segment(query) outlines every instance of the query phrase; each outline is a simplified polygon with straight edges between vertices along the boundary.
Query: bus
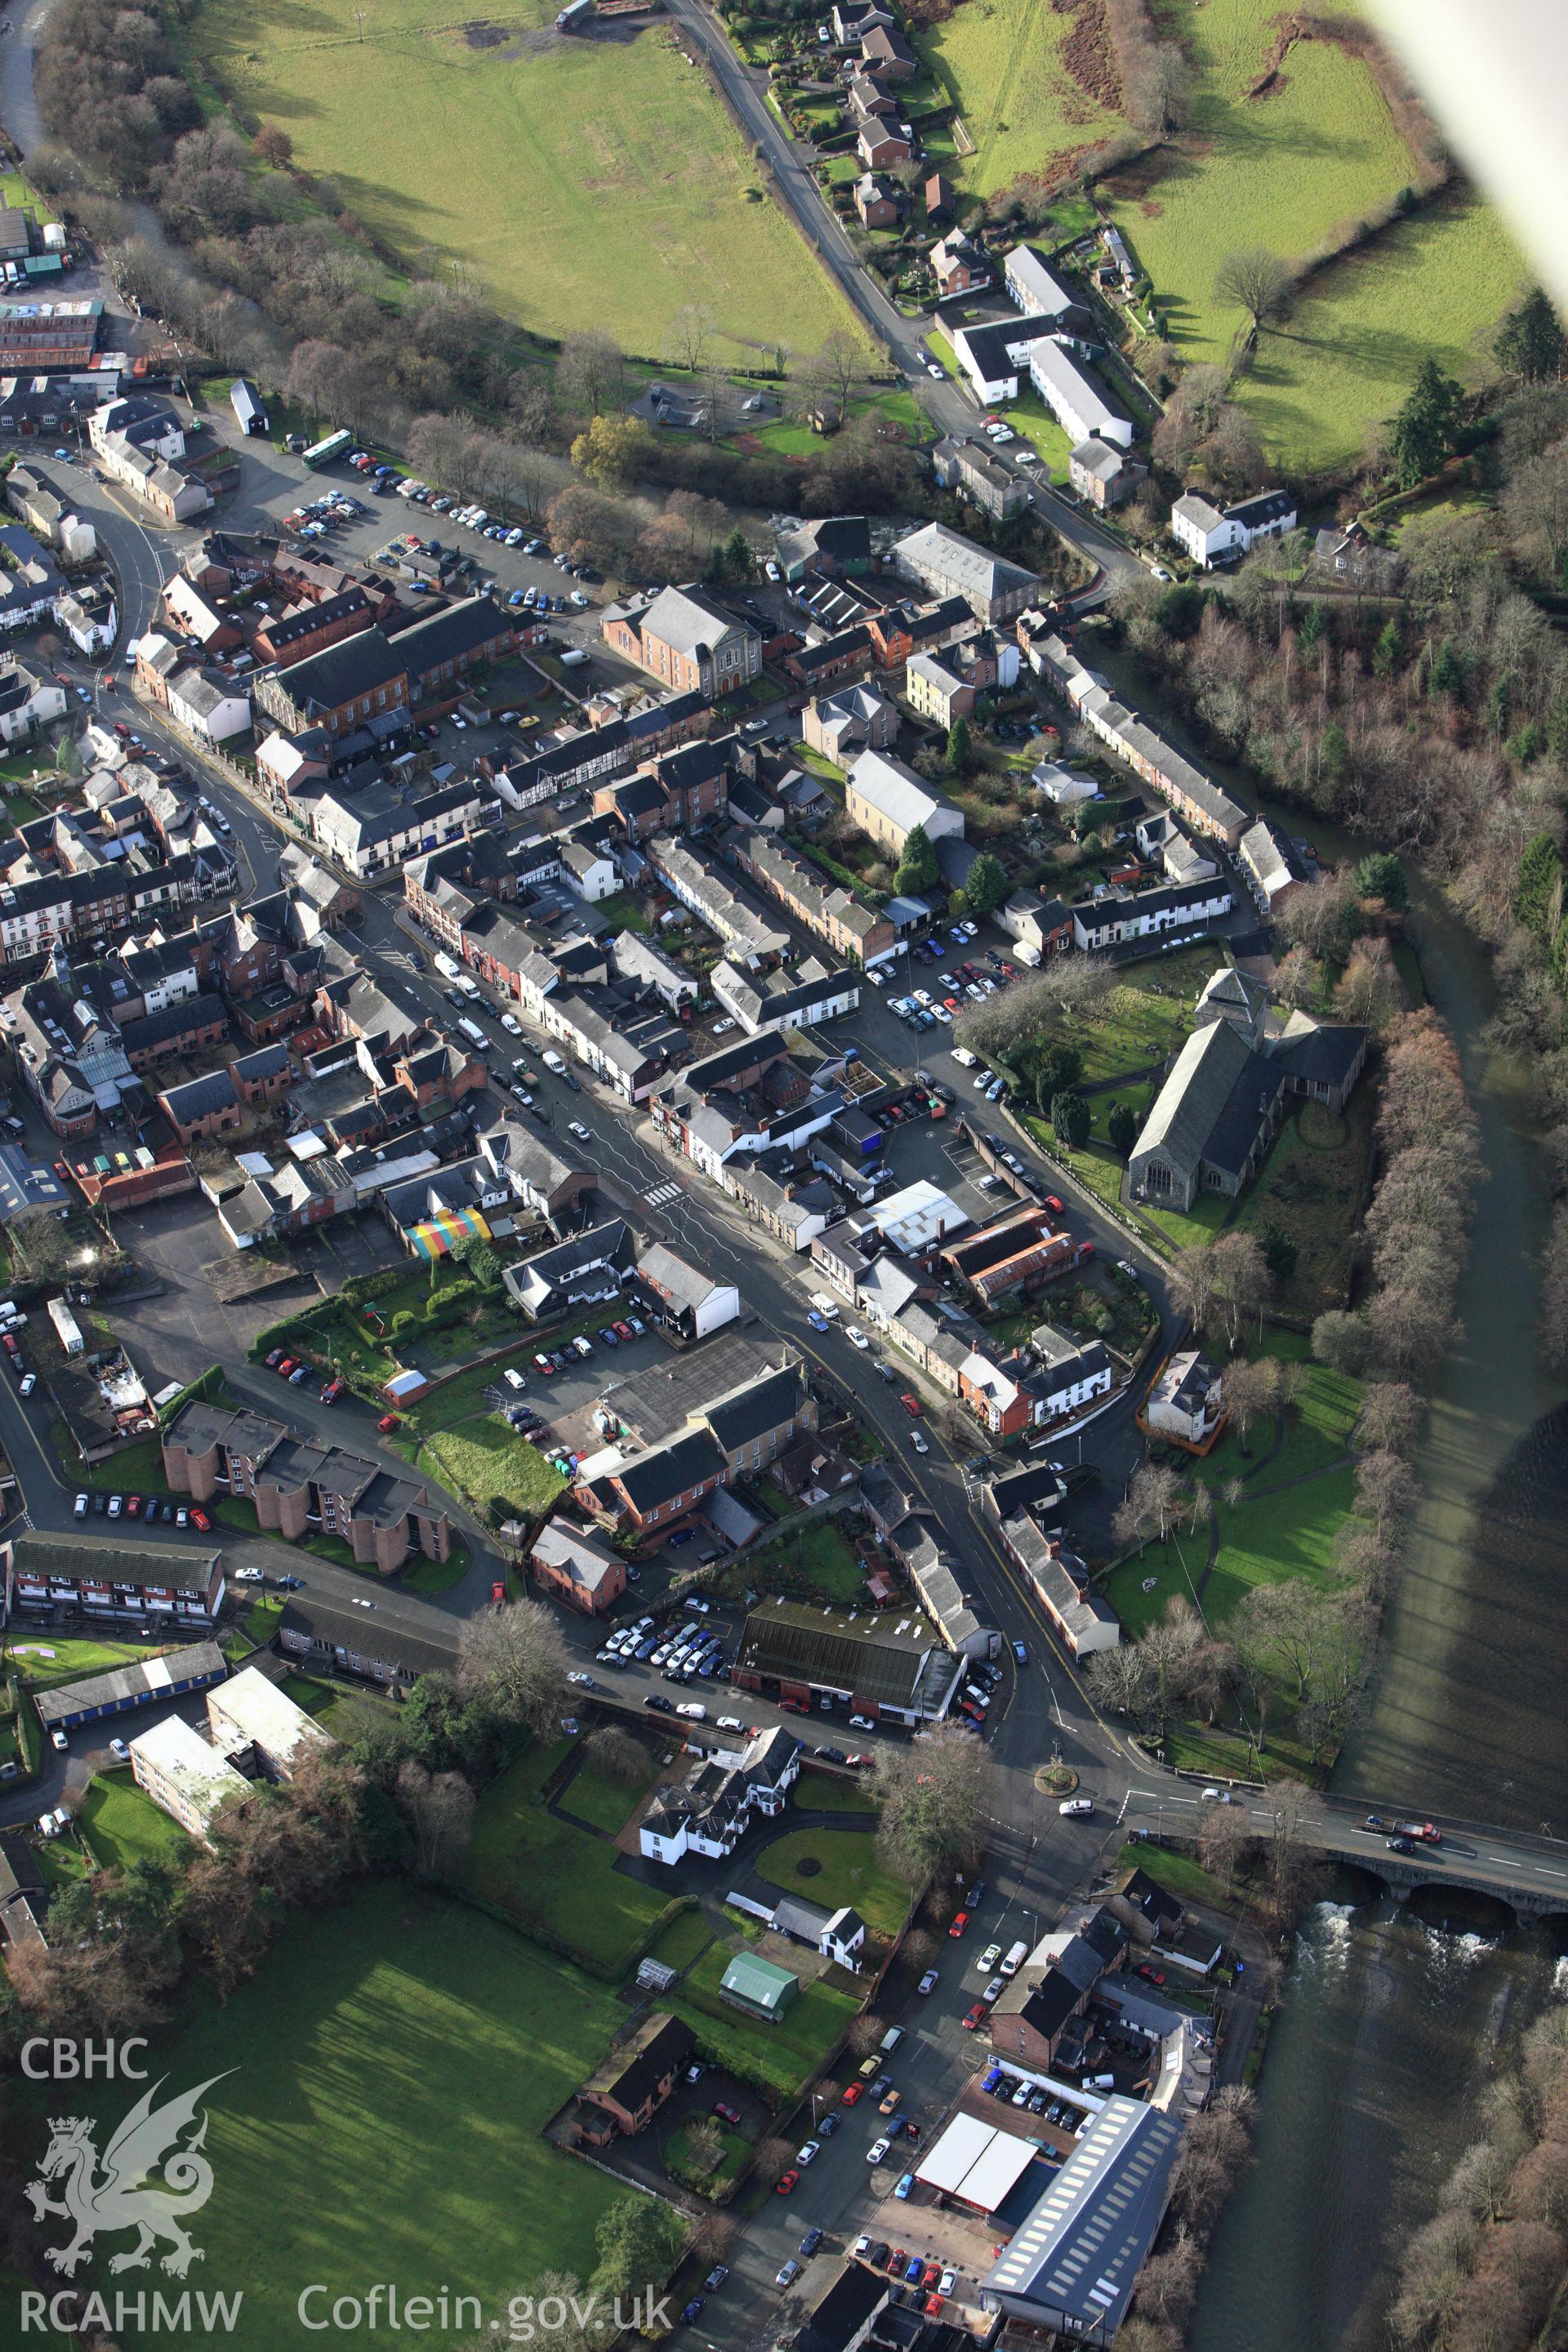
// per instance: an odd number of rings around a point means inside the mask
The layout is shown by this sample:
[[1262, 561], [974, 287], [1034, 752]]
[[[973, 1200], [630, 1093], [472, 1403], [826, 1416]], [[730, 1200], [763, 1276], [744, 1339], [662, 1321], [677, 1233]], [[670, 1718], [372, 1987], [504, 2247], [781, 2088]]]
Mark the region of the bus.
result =
[[303, 453], [302, 463], [307, 468], [316, 469], [330, 464], [348, 450], [353, 444], [353, 435], [348, 429], [341, 429], [331, 434]]

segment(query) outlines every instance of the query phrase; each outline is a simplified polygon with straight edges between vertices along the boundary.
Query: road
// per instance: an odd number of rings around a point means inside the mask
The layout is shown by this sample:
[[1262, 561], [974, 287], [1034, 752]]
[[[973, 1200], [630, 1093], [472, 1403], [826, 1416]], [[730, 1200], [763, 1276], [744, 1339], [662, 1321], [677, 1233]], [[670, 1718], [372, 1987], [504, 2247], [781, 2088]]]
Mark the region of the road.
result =
[[[973, 439], [979, 412], [970, 396], [946, 374], [933, 379], [924, 337], [936, 321], [930, 317], [906, 318], [888, 299], [853, 252], [843, 226], [823, 195], [811, 169], [811, 153], [790, 137], [767, 103], [768, 76], [745, 65], [733, 49], [721, 25], [701, 0], [668, 0], [668, 11], [696, 46], [749, 139], [767, 162], [781, 199], [845, 297], [910, 384], [933, 425], [942, 434]], [[1042, 482], [1031, 482], [1032, 503], [1043, 520], [1090, 565], [1104, 572], [1107, 582], [1143, 576], [1143, 568], [1122, 543]]]
[[[1330, 1858], [1354, 1864], [1399, 1887], [1425, 1883], [1495, 1893], [1503, 1900], [1517, 1900], [1526, 1912], [1568, 1909], [1568, 1842], [1497, 1830], [1436, 1814], [1429, 1818], [1442, 1836], [1438, 1844], [1411, 1839], [1409, 1854], [1395, 1855], [1387, 1843], [1405, 1817], [1389, 1806], [1369, 1808], [1365, 1800], [1313, 1795], [1300, 1806], [1293, 1828], [1299, 1842]], [[1195, 1785], [1141, 1767], [1134, 1774], [1117, 1817], [1120, 1826], [1151, 1835], [1191, 1838], [1213, 1804]], [[1237, 1791], [1233, 1798], [1253, 1836], [1268, 1841], [1276, 1834], [1278, 1815], [1265, 1792]]]

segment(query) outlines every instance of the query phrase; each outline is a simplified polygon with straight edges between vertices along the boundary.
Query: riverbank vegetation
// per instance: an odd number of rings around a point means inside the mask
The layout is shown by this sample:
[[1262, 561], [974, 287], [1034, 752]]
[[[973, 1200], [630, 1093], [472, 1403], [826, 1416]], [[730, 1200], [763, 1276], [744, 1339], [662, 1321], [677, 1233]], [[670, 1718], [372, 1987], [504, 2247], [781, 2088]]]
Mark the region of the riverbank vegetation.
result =
[[1439, 1368], [1458, 1333], [1453, 1301], [1481, 1173], [1476, 1130], [1451, 1039], [1430, 1010], [1393, 1017], [1380, 1041], [1377, 1127], [1382, 1171], [1366, 1220], [1367, 1294], [1360, 1309], [1327, 1311], [1312, 1326], [1311, 1363], [1282, 1335], [1261, 1336], [1271, 1277], [1264, 1249], [1253, 1235], [1234, 1231], [1177, 1257], [1172, 1294], [1222, 1362], [1228, 1425], [1220, 1449], [1187, 1472], [1156, 1452], [1134, 1475], [1112, 1525], [1127, 1553], [1106, 1587], [1134, 1639], [1091, 1659], [1086, 1677], [1100, 1704], [1131, 1720], [1189, 1769], [1248, 1778], [1321, 1773], [1342, 1746], [1365, 1692], [1384, 1606], [1396, 1581], [1417, 1493], [1411, 1465], [1426, 1418], [1420, 1384]]
[[1481, 2101], [1481, 2129], [1442, 2186], [1436, 2216], [1407, 2241], [1398, 2269], [1399, 2291], [1389, 2317], [1390, 2337], [1399, 2352], [1521, 2352], [1563, 2344], [1565, 2282], [1568, 2278], [1568, 2013], [1560, 2002], [1551, 2006], [1525, 2034], [1517, 2064], [1492, 2081]]

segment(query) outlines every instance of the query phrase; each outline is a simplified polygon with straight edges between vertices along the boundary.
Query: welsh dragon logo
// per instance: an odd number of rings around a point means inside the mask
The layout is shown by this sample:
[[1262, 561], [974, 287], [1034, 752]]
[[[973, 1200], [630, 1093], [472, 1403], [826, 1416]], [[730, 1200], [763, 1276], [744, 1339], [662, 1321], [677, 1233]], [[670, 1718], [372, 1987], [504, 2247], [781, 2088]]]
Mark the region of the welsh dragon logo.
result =
[[[69, 2277], [89, 2256], [96, 2235], [136, 2230], [137, 2244], [109, 2260], [111, 2273], [148, 2267], [154, 2245], [167, 2240], [171, 2250], [160, 2259], [163, 2271], [181, 2278], [203, 2254], [182, 2225], [207, 2202], [214, 2186], [213, 2168], [203, 2152], [207, 2126], [205, 2111], [190, 2140], [180, 2147], [180, 2136], [196, 2120], [201, 2100], [222, 2074], [155, 2108], [152, 2104], [163, 2081], [150, 2086], [121, 2121], [100, 2159], [90, 2117], [52, 2118], [50, 2140], [37, 2178], [24, 2190], [37, 2221], [58, 2214], [75, 2225], [71, 2242], [47, 2252], [53, 2268]], [[63, 2182], [60, 2199], [49, 2198], [47, 2183]]]

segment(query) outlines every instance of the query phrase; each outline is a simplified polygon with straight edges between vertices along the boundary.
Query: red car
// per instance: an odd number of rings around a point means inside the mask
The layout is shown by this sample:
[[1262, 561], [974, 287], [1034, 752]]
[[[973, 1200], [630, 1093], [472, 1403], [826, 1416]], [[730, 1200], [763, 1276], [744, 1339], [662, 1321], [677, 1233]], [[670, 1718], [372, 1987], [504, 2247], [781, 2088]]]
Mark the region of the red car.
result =
[[736, 2128], [741, 2128], [742, 2119], [740, 2111], [731, 2105], [721, 2102], [714, 2104], [710, 2111], [712, 2116]]
[[269, 1351], [265, 1360], [266, 1368], [277, 1370], [283, 1360], [284, 1351], [280, 1347]]
[[902, 2272], [908, 2259], [905, 2250], [900, 2247], [895, 2247], [889, 2255], [886, 2267], [889, 2273], [896, 2274]]
[[1065, 1214], [1064, 1203], [1059, 1198], [1052, 1194], [1046, 1194], [1043, 1200], [1043, 1205], [1055, 1215], [1060, 1216]]
[[965, 2014], [962, 2021], [964, 2030], [972, 2032], [980, 2030], [989, 2014], [984, 2000], [977, 2000]]
[[846, 1767], [853, 1769], [868, 1769], [874, 1764], [874, 1759], [871, 1755], [861, 1752], [854, 1752], [847, 1755], [845, 1759]]
[[203, 1533], [209, 1532], [211, 1528], [211, 1521], [207, 1515], [199, 1507], [192, 1506], [188, 1514], [190, 1523]]
[[1092, 1259], [1095, 1253], [1095, 1245], [1092, 1241], [1087, 1240], [1080, 1244], [1077, 1252], [1077, 1258], [1080, 1263]]
[[797, 2184], [800, 2176], [797, 2168], [791, 2167], [781, 2177], [775, 2184], [775, 2193], [782, 2195], [790, 2195]]
[[939, 2292], [931, 2292], [925, 2299], [922, 2307], [925, 2315], [934, 2318], [940, 2315], [944, 2306], [944, 2299]]
[[506, 1590], [504, 1581], [498, 1580], [491, 1583], [491, 1601], [498, 1606], [503, 1605], [506, 1599]]
[[921, 2276], [921, 2284], [927, 2289], [934, 2287], [941, 2277], [941, 2265], [933, 2259], [926, 2258]]
[[905, 1411], [913, 1418], [922, 1417], [923, 1408], [920, 1399], [910, 1391], [900, 1394], [900, 1402]]
[[299, 1367], [297, 1360], [286, 1355], [280, 1359], [275, 1369], [280, 1378], [289, 1379]]
[[127, 1497], [125, 1507], [126, 1516], [132, 1517], [139, 1517], [142, 1506], [142, 1498], [137, 1495], [132, 1495]]
[[962, 1937], [969, 1924], [970, 1915], [968, 1910], [961, 1909], [955, 1916], [950, 1927], [950, 1937], [956, 1939]]
[[864, 2095], [864, 2084], [858, 2082], [852, 2082], [845, 2089], [842, 2098], [842, 2105], [847, 2107], [851, 2107], [858, 2104]]
[[629, 1323], [623, 1320], [616, 1322], [613, 1326], [618, 1339], [624, 1341], [630, 1341], [637, 1336]]
[[387, 1413], [379, 1419], [376, 1425], [377, 1433], [381, 1434], [386, 1434], [397, 1429], [400, 1425], [398, 1416], [392, 1413]]
[[1138, 1969], [1137, 1972], [1140, 1977], [1157, 1986], [1163, 1986], [1165, 1980], [1164, 1971], [1147, 1964], [1142, 1964]]
[[956, 1013], [963, 1009], [962, 1000], [952, 994], [943, 998], [942, 1003], [945, 1009], [951, 1013]]
[[341, 1377], [335, 1377], [323, 1386], [321, 1391], [320, 1401], [324, 1404], [332, 1405], [346, 1387], [346, 1381]]

